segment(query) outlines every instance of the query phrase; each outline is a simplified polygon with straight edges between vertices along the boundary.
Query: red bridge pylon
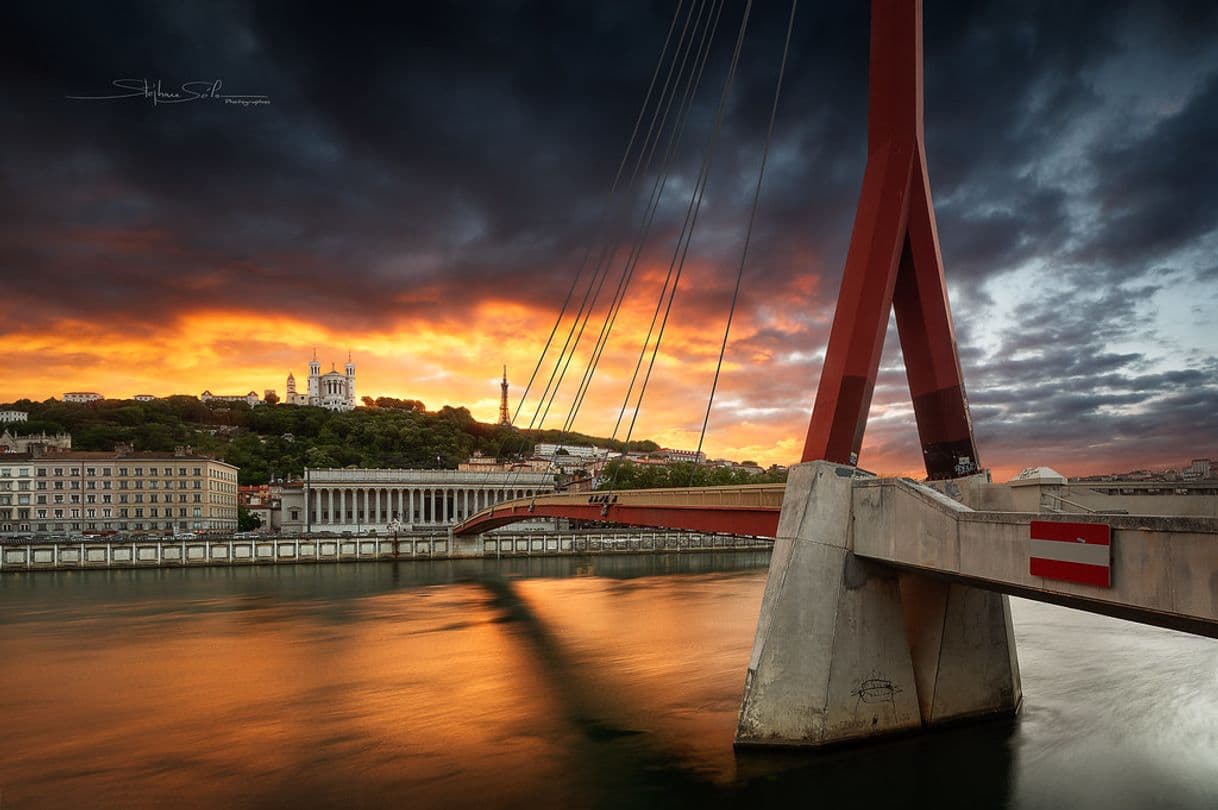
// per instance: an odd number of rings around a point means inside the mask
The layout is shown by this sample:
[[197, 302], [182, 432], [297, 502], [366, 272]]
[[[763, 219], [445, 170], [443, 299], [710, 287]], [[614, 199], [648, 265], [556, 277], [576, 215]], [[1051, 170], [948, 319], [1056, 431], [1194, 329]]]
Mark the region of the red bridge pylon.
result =
[[927, 170], [924, 144], [922, 0], [874, 0], [872, 12], [867, 164], [826, 355], [802, 458], [856, 465], [875, 384], [890, 311], [894, 309], [926, 470], [930, 479], [955, 478], [978, 471], [979, 463], [949, 303]]

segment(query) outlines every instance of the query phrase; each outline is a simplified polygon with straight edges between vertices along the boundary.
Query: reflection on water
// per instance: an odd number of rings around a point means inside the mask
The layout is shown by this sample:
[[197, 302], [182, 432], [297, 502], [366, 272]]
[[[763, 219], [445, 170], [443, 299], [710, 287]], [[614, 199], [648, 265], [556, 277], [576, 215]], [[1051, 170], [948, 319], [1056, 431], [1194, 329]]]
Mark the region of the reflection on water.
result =
[[733, 753], [731, 739], [765, 574], [765, 554], [739, 554], [416, 562], [255, 568], [41, 573], [0, 578], [0, 808], [48, 807], [657, 806], [755, 805], [781, 801], [795, 806], [1142, 807], [1218, 808], [1218, 642], [1031, 603], [1014, 606], [1026, 706], [1017, 722], [970, 727], [820, 755]]

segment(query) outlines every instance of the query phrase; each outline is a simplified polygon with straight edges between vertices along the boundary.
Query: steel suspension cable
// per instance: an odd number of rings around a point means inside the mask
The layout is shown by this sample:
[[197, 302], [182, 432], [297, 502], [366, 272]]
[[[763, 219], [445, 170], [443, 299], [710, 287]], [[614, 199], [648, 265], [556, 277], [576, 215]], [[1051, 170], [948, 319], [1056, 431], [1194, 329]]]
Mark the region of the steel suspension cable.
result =
[[[655, 103], [648, 129], [640, 147], [628, 182], [627, 200], [641, 171], [647, 173], [663, 132], [690, 53], [701, 50], [703, 46], [694, 44], [708, 0], [695, 0], [690, 5], [671, 57], [663, 86]], [[605, 244], [562, 347], [526, 430], [539, 429], [543, 424], [581, 339], [607, 276], [608, 268], [617, 249], [616, 244], [610, 247], [609, 231], [603, 231]], [[646, 111], [660, 70], [664, 63], [664, 55], [681, 8], [679, 3], [665, 43], [641, 111], [639, 121]], [[629, 158], [639, 126], [637, 122], [611, 191], [618, 188], [623, 170]], [[515, 411], [518, 419], [523, 402], [523, 396]], [[538, 363], [538, 369], [544, 360], [544, 352]], [[562, 313], [552, 333], [562, 321]], [[572, 294], [577, 287], [573, 281]], [[590, 245], [585, 260], [592, 250]], [[704, 28], [701, 37], [707, 36]]]
[[[618, 168], [609, 190], [609, 200], [602, 212], [595, 230], [600, 231], [612, 207], [611, 203], [632, 150], [654, 89], [656, 81], [663, 66], [670, 42], [685, 0], [678, 0], [663, 46], [652, 73], [648, 88]], [[554, 325], [518, 403], [513, 418], [513, 424], [519, 419], [520, 412], [534, 383], [568, 307], [591, 254], [595, 240], [587, 248]], [[692, 16], [692, 3], [676, 47], [679, 50]]]
[[607, 311], [590, 360], [564, 423], [564, 431], [571, 430], [584, 401], [594, 375], [612, 332], [629, 286], [636, 270], [670, 174], [671, 160], [681, 139], [693, 99], [698, 90], [725, 0], [719, 0], [712, 27], [698, 60], [697, 72], [690, 74], [678, 113], [677, 123], [671, 131], [660, 171], [655, 180], [640, 228], [622, 271], [614, 296]]
[[[548, 384], [542, 400], [549, 393], [549, 402], [539, 402], [533, 418], [530, 422], [530, 428], [536, 425], [537, 429], [541, 429], [558, 394], [560, 388], [580, 343], [608, 275], [608, 263], [604, 261], [607, 255], [610, 261], [617, 248], [615, 243], [611, 249], [607, 243], [602, 255], [602, 261], [598, 263], [597, 273], [594, 273], [593, 279], [585, 293], [584, 301], [572, 324], [564, 350], [551, 374], [550, 380], [553, 384], [553, 388]], [[689, 45], [681, 59], [681, 66], [677, 69], [678, 85], [689, 55], [694, 51], [692, 36]], [[694, 26], [696, 32], [701, 20], [701, 13], [706, 7], [704, 2], [698, 13]], [[642, 160], [640, 155], [640, 161], [636, 163], [635, 171], [632, 177], [632, 186]], [[671, 106], [672, 95], [670, 97], [663, 120], [667, 121], [667, 111]], [[648, 168], [653, 150], [647, 157]], [[564, 351], [570, 345], [570, 354]], [[576, 338], [572, 346], [571, 337]], [[706, 28], [702, 34], [706, 37]], [[540, 413], [540, 421], [536, 420]], [[563, 363], [564, 354], [566, 359]], [[676, 91], [674, 85], [674, 96]]]
[[792, 0], [783, 50], [764, 143], [746, 231], [724, 333], [698, 442], [694, 457], [695, 462], [691, 470], [690, 482], [692, 486], [699, 457], [701, 453], [715, 396], [740, 290], [749, 250], [772, 138], [783, 83], [798, 0]]
[[[710, 140], [708, 144], [701, 171], [686, 212], [686, 217], [669, 270], [669, 274], [657, 305], [657, 314], [666, 294], [668, 299], [647, 370], [642, 382], [625, 440], [627, 447], [632, 436], [674, 301], [696, 224], [723, 121], [729, 96], [735, 77], [752, 7], [752, 0], [747, 1], [730, 66], [721, 95]], [[650, 329], [636, 368], [636, 375], [646, 351], [651, 334]], [[633, 388], [633, 381], [619, 416], [619, 424]], [[668, 288], [669, 278], [673, 279], [670, 292]]]

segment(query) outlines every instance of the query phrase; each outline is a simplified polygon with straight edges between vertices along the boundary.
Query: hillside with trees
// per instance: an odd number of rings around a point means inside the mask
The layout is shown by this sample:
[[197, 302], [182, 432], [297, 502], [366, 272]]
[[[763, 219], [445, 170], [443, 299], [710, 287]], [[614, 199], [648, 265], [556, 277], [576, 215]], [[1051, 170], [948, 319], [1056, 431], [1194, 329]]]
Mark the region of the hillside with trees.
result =
[[726, 468], [706, 464], [695, 464], [686, 462], [665, 464], [639, 464], [624, 460], [613, 460], [606, 465], [599, 484], [598, 490], [673, 488], [773, 483], [786, 482], [787, 470], [774, 466], [767, 469], [755, 468], [751, 470]]
[[[183, 445], [241, 467], [242, 484], [261, 484], [273, 478], [302, 475], [305, 467], [358, 467], [454, 469], [475, 451], [502, 460], [527, 456], [538, 441], [626, 449], [623, 442], [554, 430], [526, 431], [476, 421], [466, 408], [445, 406], [437, 411], [427, 411], [422, 402], [389, 398], [365, 399], [365, 406], [349, 412], [335, 412], [316, 407], [278, 404], [253, 407], [231, 403], [205, 403], [190, 396], [174, 396], [147, 402], [128, 400], [104, 400], [86, 404], [24, 400], [0, 405], [0, 409], [28, 411], [30, 421], [7, 426], [19, 434], [70, 432], [75, 450], [112, 450], [117, 444], [130, 444], [137, 450], [170, 452]], [[658, 449], [653, 441], [634, 441], [628, 449], [649, 452]]]

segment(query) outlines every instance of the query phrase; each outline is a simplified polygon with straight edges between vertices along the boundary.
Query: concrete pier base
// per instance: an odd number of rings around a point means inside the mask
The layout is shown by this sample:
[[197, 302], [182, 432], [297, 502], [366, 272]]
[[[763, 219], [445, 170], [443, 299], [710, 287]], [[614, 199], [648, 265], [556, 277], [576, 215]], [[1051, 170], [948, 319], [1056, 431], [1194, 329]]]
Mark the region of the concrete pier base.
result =
[[1014, 711], [1019, 704], [1019, 680], [1006, 597], [905, 574], [854, 557], [851, 512], [854, 468], [819, 461], [795, 466], [790, 473], [739, 716], [737, 745], [824, 746], [913, 730], [939, 722]]

